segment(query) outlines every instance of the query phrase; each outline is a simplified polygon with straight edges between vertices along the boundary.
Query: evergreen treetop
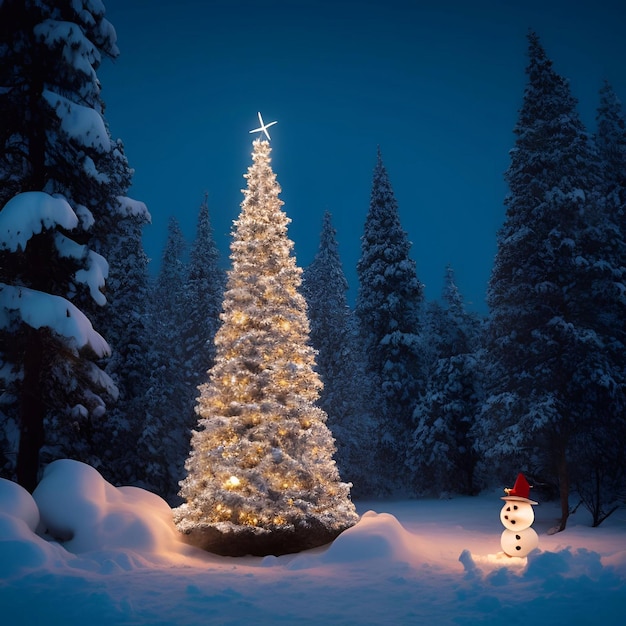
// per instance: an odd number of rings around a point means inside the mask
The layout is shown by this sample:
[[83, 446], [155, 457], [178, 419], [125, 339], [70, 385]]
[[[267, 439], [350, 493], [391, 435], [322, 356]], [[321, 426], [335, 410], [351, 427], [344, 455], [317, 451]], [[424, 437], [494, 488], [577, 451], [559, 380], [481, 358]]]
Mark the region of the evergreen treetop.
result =
[[423, 286], [417, 278], [416, 265], [409, 255], [411, 244], [401, 225], [397, 203], [379, 148], [373, 176], [370, 204], [361, 241], [361, 256], [357, 264], [359, 287], [356, 306], [357, 315], [364, 326], [364, 335], [371, 335], [371, 341], [377, 343], [388, 333], [397, 330], [404, 332], [416, 332], [419, 326], [419, 313], [423, 298]]

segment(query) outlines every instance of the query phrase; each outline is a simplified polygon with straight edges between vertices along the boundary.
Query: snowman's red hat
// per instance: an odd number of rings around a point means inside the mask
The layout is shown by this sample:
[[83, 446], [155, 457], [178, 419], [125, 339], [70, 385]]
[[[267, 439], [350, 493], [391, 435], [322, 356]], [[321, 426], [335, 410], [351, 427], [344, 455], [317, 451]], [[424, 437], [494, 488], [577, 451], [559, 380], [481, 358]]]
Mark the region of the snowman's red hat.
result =
[[530, 491], [531, 487], [523, 474], [519, 472], [514, 486], [512, 489], [506, 488], [503, 490], [508, 494], [500, 499], [504, 500], [519, 501], [535, 505], [539, 503], [529, 499]]

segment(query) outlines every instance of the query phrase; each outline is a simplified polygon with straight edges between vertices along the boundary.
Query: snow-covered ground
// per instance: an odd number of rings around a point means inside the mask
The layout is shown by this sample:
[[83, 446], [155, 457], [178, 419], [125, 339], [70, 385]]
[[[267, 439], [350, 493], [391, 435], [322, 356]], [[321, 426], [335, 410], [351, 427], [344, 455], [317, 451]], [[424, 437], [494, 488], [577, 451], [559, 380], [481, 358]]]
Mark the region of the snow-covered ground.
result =
[[[598, 529], [590, 528], [588, 515], [579, 508], [564, 533], [546, 535], [559, 514], [554, 503], [536, 506], [534, 528], [540, 535], [539, 549], [523, 559], [505, 557], [500, 551], [500, 492], [442, 500], [357, 503], [362, 520], [327, 547], [294, 555], [259, 558], [216, 557], [179, 542], [167, 503], [140, 488], [112, 488], [93, 468], [71, 461], [56, 461], [49, 468], [33, 497], [12, 482], [0, 480], [0, 625], [69, 625], [306, 624], [524, 624], [622, 624], [626, 611], [626, 509], [619, 510]], [[45, 526], [58, 540], [37, 535]]]

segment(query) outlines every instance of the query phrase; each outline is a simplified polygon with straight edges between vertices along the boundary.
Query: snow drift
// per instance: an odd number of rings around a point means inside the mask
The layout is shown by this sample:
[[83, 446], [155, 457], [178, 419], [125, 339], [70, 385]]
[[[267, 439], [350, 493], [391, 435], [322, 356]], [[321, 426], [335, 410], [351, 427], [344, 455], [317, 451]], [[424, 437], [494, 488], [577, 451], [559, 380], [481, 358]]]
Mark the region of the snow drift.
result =
[[[161, 498], [135, 487], [113, 488], [95, 469], [72, 460], [52, 462], [33, 496], [12, 482], [0, 479], [0, 604], [3, 624], [22, 626], [28, 624], [100, 625], [125, 624], [288, 624], [298, 622], [313, 624], [496, 624], [531, 621], [535, 624], [583, 623], [621, 624], [626, 585], [626, 511], [620, 510], [598, 529], [589, 528], [588, 519], [574, 515], [566, 532], [551, 536], [545, 534], [558, 512], [554, 505], [539, 505], [535, 525], [540, 536], [540, 547], [524, 559], [506, 557], [499, 551], [499, 494], [445, 500], [363, 503], [361, 520], [325, 547], [280, 557], [218, 557], [184, 544], [173, 522], [171, 510]], [[394, 512], [376, 513], [374, 507]]]

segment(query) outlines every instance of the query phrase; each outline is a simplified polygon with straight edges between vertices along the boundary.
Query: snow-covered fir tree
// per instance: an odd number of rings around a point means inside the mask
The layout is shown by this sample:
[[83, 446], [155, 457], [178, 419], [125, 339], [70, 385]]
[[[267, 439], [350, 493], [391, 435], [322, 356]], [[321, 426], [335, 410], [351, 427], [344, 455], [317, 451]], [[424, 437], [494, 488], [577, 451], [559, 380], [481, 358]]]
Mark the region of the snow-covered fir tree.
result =
[[477, 492], [474, 471], [477, 459], [472, 437], [472, 428], [482, 400], [479, 351], [481, 321], [477, 316], [467, 311], [455, 281], [452, 267], [446, 269], [445, 283], [442, 298], [443, 305], [434, 302], [427, 310], [425, 335], [430, 348], [432, 361], [430, 366], [426, 391], [422, 395], [414, 413], [415, 431], [412, 437], [413, 443], [409, 453], [408, 464], [411, 469], [416, 493], [434, 495], [457, 493], [472, 495]]
[[[198, 385], [206, 380], [206, 371], [212, 367], [215, 354], [214, 338], [220, 323], [220, 316], [226, 279], [225, 274], [219, 264], [219, 253], [215, 243], [209, 214], [208, 195], [206, 193], [199, 209], [195, 239], [191, 248], [185, 292], [185, 318], [182, 322], [182, 329], [185, 352], [185, 368], [188, 373], [189, 405], [191, 422], [189, 428], [195, 426], [196, 420], [194, 409]], [[186, 439], [183, 463], [188, 453], [188, 439]]]
[[578, 115], [568, 82], [555, 72], [536, 34], [529, 33], [528, 83], [515, 132], [517, 138], [506, 177], [510, 190], [505, 223], [498, 236], [498, 250], [488, 290], [488, 301], [491, 311], [486, 341], [490, 357], [488, 398], [480, 422], [485, 427], [477, 435], [488, 465], [506, 459], [539, 480], [559, 485], [562, 518], [558, 529], [564, 529], [569, 512], [570, 470], [585, 439], [594, 427], [607, 422], [615, 411], [623, 413], [623, 396], [620, 365], [624, 348], [622, 337], [616, 336], [613, 326], [616, 308], [622, 308], [623, 268], [615, 265], [614, 251], [620, 247], [619, 232], [601, 197], [601, 181], [598, 157]]
[[[169, 389], [170, 381], [174, 380], [177, 390], [171, 397], [163, 423], [166, 429], [170, 429], [171, 448], [167, 454], [157, 454], [162, 459], [169, 457], [170, 476], [165, 493], [169, 500], [175, 500], [179, 482], [185, 475], [184, 466], [188, 455], [191, 432], [197, 422], [195, 408], [199, 385], [206, 380], [207, 371], [212, 366], [215, 353], [214, 338], [220, 323], [220, 315], [225, 285], [225, 273], [219, 266], [219, 253], [215, 244], [209, 214], [207, 193], [199, 209], [196, 233], [190, 252], [188, 264], [182, 262], [183, 245], [182, 235], [178, 229], [176, 239], [170, 239], [168, 246], [181, 248], [170, 260], [164, 259], [164, 266], [170, 266], [171, 272], [167, 271], [159, 277], [164, 281], [161, 287], [171, 284], [170, 280], [183, 280], [182, 284], [175, 293], [170, 293], [169, 311], [168, 316], [174, 316], [175, 324], [165, 323], [162, 328], [173, 335], [167, 341], [176, 339], [180, 348], [172, 360], [169, 348], [156, 352], [161, 355], [162, 372], [168, 372], [163, 381], [165, 388]], [[156, 303], [165, 296], [163, 292]], [[156, 407], [150, 414], [156, 414]]]
[[[602, 163], [602, 171], [606, 181], [608, 194], [615, 193], [622, 224], [626, 223], [625, 211], [624, 206], [626, 202], [626, 122], [621, 102], [609, 82], [606, 80], [600, 91], [600, 100], [596, 117], [597, 127], [595, 137], [595, 141]], [[622, 228], [626, 231], [626, 225]]]
[[[109, 171], [110, 184], [117, 195], [113, 197], [108, 213], [99, 223], [105, 226], [100, 229], [96, 224], [94, 248], [108, 260], [110, 268], [107, 280], [107, 305], [95, 313], [95, 322], [107, 338], [113, 352], [105, 368], [119, 389], [119, 397], [98, 425], [95, 444], [98, 460], [103, 464], [95, 466], [113, 484], [135, 484], [145, 471], [137, 455], [137, 442], [143, 423], [144, 406], [150, 371], [147, 355], [149, 350], [149, 335], [146, 323], [149, 297], [148, 260], [142, 241], [143, 228], [150, 223], [151, 217], [144, 203], [132, 200], [125, 195], [131, 184], [133, 171], [129, 166], [121, 141], [117, 141], [111, 155]], [[68, 458], [76, 458], [68, 452]]]
[[177, 219], [172, 216], [168, 223], [168, 232], [157, 277], [152, 289], [147, 323], [151, 339], [149, 352], [147, 356], [151, 370], [145, 403], [144, 422], [138, 444], [138, 454], [145, 469], [140, 484], [156, 492], [162, 497], [170, 501], [175, 501], [178, 481], [183, 477], [184, 459], [180, 458], [181, 446], [188, 447], [189, 427], [186, 411], [189, 401], [188, 379], [189, 375], [185, 360], [185, 347], [183, 339], [183, 329], [185, 314], [187, 265], [185, 259], [186, 244]]
[[600, 168], [602, 180], [602, 194], [605, 199], [607, 212], [620, 229], [620, 239], [613, 251], [616, 256], [621, 256], [620, 265], [626, 266], [626, 204], [626, 121], [621, 102], [607, 80], [600, 91], [599, 104], [596, 117], [597, 127], [594, 138], [600, 160]]
[[379, 150], [373, 176], [370, 205], [361, 242], [361, 256], [357, 265], [359, 287], [355, 309], [359, 324], [359, 331], [368, 360], [368, 373], [380, 394], [380, 400], [374, 406], [377, 434], [374, 452], [376, 473], [381, 479], [381, 487], [387, 492], [405, 488], [404, 479], [406, 475], [404, 468], [416, 399], [423, 384], [423, 367], [419, 338], [421, 313], [423, 308], [423, 286], [417, 276], [416, 265], [409, 255], [411, 244], [401, 225], [396, 200]]
[[[618, 402], [611, 401], [602, 413], [596, 414], [586, 428], [575, 434], [576, 457], [572, 473], [572, 482], [585, 507], [591, 512], [594, 527], [598, 525], [619, 508], [626, 500], [626, 417]], [[610, 84], [606, 80], [600, 92], [595, 141], [601, 162], [602, 194], [608, 215], [616, 222], [619, 229], [619, 238], [606, 238], [603, 261], [614, 271], [616, 280], [626, 264], [626, 160], [626, 125], [621, 103]], [[621, 358], [626, 335], [626, 321], [621, 294], [612, 303], [603, 292], [597, 312], [604, 318], [604, 326], [611, 331], [605, 342], [613, 356], [613, 367], [621, 369], [622, 385], [625, 378], [626, 358]]]
[[342, 476], [353, 484], [352, 493], [358, 497], [374, 494], [370, 467], [363, 463], [363, 456], [370, 453], [373, 428], [371, 409], [372, 393], [368, 388], [369, 381], [365, 372], [365, 358], [357, 336], [354, 316], [348, 305], [347, 292], [349, 287], [343, 270], [331, 214], [327, 211], [324, 215], [319, 248], [311, 264], [304, 270], [302, 292], [306, 298], [309, 315], [311, 343], [317, 352], [317, 368], [324, 386], [320, 394], [319, 405], [328, 415], [328, 424], [335, 438], [337, 447], [336, 460]]
[[106, 338], [113, 352], [104, 365], [104, 370], [113, 380], [119, 391], [117, 401], [108, 404], [106, 413], [96, 420], [87, 421], [80, 430], [54, 414], [48, 418], [46, 444], [42, 452], [42, 463], [61, 457], [79, 459], [95, 467], [110, 480], [118, 484], [128, 484], [136, 481], [138, 467], [136, 463], [136, 444], [141, 424], [149, 371], [145, 356], [148, 348], [148, 336], [145, 324], [148, 295], [147, 259], [141, 239], [143, 227], [150, 221], [150, 216], [144, 203], [128, 198], [126, 194], [131, 184], [133, 172], [125, 156], [122, 142], [118, 140], [102, 165], [103, 172], [107, 175], [110, 198], [108, 204], [91, 230], [91, 248], [110, 262], [106, 286], [107, 306], [95, 308], [89, 317]]
[[186, 477], [181, 483], [181, 496], [187, 501], [174, 512], [179, 529], [187, 534], [191, 543], [222, 554], [276, 554], [292, 552], [326, 543], [357, 521], [357, 515], [349, 496], [349, 485], [341, 481], [333, 458], [334, 446], [324, 413], [315, 403], [322, 385], [314, 369], [314, 352], [309, 343], [309, 328], [305, 300], [300, 294], [301, 273], [292, 254], [293, 244], [287, 233], [288, 218], [281, 208], [280, 188], [270, 164], [270, 144], [257, 138], [253, 144], [253, 163], [246, 174], [247, 184], [239, 218], [234, 223], [230, 271], [223, 305], [222, 324], [216, 335], [216, 358], [207, 383], [201, 386], [197, 407], [198, 429], [193, 433]]
[[9, 475], [15, 471], [19, 482], [30, 490], [36, 486], [40, 451], [46, 440], [45, 421], [54, 426], [56, 420], [71, 425], [88, 447], [92, 425], [103, 417], [106, 407], [118, 394], [114, 384], [95, 362], [110, 352], [107, 343], [93, 328], [89, 319], [96, 307], [106, 303], [102, 290], [108, 269], [107, 261], [91, 247], [94, 227], [115, 202], [109, 178], [110, 156], [115, 149], [105, 125], [97, 71], [103, 57], [114, 57], [118, 54], [115, 31], [105, 17], [102, 2], [4, 0], [0, 5], [0, 116], [2, 123], [0, 158], [0, 341], [1, 412], [4, 430], [19, 430], [19, 437], [9, 437], [18, 447], [9, 451]]

